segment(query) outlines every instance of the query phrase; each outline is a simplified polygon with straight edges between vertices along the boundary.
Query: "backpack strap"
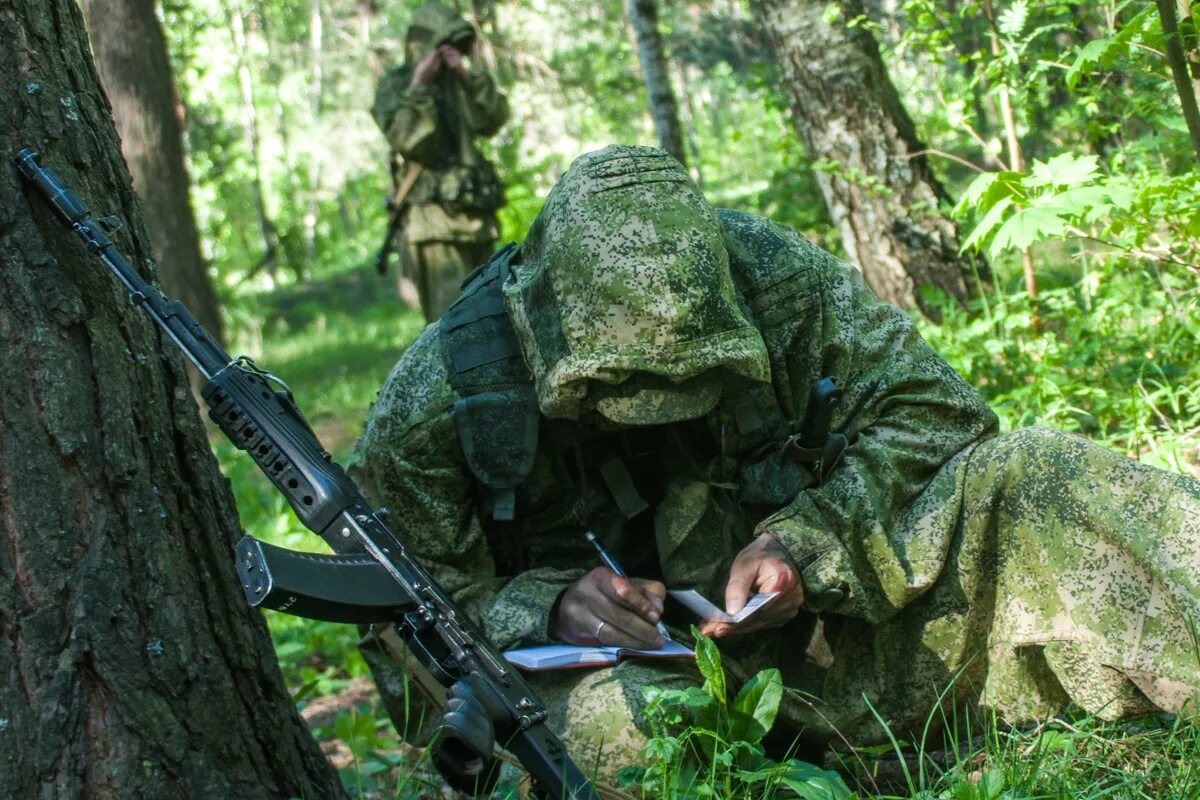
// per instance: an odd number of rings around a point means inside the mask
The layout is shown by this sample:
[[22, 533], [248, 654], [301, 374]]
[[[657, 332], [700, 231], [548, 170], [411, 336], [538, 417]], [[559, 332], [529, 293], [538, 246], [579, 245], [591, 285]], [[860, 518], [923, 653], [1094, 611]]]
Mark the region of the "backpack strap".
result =
[[452, 415], [468, 468], [481, 483], [492, 490], [492, 517], [498, 521], [513, 521], [515, 514], [515, 489], [531, 472], [537, 448], [540, 413], [531, 373], [526, 366], [513, 328], [503, 307], [502, 286], [521, 250], [512, 242], [496, 252], [486, 265], [476, 269], [464, 282], [463, 292], [441, 319], [440, 328], [449, 381], [459, 396], [453, 406]]

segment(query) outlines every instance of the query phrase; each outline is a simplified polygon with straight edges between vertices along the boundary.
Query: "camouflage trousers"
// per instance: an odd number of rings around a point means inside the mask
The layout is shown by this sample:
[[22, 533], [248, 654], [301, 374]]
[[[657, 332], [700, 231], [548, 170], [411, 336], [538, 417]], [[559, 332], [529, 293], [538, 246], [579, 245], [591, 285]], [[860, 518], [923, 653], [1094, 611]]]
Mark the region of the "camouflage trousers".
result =
[[970, 581], [979, 586], [977, 604], [991, 608], [992, 623], [982, 650], [988, 666], [982, 689], [982, 702], [1012, 718], [1038, 718], [1054, 713], [1068, 698], [1087, 711], [1108, 719], [1161, 709], [1176, 713], [1200, 691], [1200, 653], [1194, 633], [1200, 620], [1200, 482], [1143, 465], [1077, 437], [1037, 428], [1018, 431], [980, 446], [969, 464], [963, 513], [965, 536], [997, 540], [996, 578]]
[[438, 320], [459, 295], [463, 278], [477, 266], [487, 261], [493, 250], [494, 242], [406, 241], [400, 247], [400, 269], [398, 275], [398, 290], [403, 300], [406, 290], [403, 281], [409, 281], [415, 286], [423, 315], [427, 324]]
[[[881, 742], [886, 735], [875, 714], [900, 737], [918, 735], [940, 704], [993, 709], [1010, 721], [1042, 719], [1059, 712], [1068, 701], [1107, 719], [1159, 710], [1179, 713], [1200, 689], [1200, 659], [1192, 632], [1200, 614], [1200, 482], [1148, 467], [1075, 436], [1032, 427], [979, 444], [962, 469], [959, 531], [937, 586], [889, 619], [875, 624], [828, 615], [816, 625], [788, 625], [776, 634], [720, 641], [732, 688], [759, 668], [778, 666], [787, 686], [803, 690], [786, 693], [778, 722], [817, 741]], [[626, 661], [613, 669], [536, 673], [530, 680], [550, 710], [550, 725], [562, 736], [580, 767], [610, 787], [621, 767], [640, 763], [648, 731], [643, 715], [645, 685], [676, 688], [699, 680], [692, 664]]]

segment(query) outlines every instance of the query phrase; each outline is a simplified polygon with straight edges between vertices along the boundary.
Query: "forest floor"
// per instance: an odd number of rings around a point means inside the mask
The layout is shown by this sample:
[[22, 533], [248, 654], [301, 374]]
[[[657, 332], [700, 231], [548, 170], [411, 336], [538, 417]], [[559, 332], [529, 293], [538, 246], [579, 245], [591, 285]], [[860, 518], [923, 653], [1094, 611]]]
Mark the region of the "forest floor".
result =
[[[954, 754], [914, 751], [900, 743], [855, 754], [838, 766], [859, 797], [942, 798], [949, 800], [1016, 800], [1020, 798], [1150, 798], [1171, 800], [1200, 797], [1200, 726], [1160, 715], [1114, 727], [1083, 716], [1055, 720], [1037, 728], [1018, 731], [989, 730]], [[226, 305], [229, 351], [247, 354], [289, 384], [321, 440], [341, 463], [348, 457], [374, 398], [397, 359], [423, 327], [419, 312], [406, 307], [396, 298], [392, 281], [364, 267], [322, 279], [242, 296]], [[268, 619], [285, 679], [305, 720], [354, 797], [364, 800], [455, 797], [424, 761], [424, 752], [401, 743], [384, 711], [349, 627], [268, 613]], [[300, 525], [276, 491], [248, 460], [214, 432], [212, 439], [224, 472], [231, 479], [244, 527], [248, 534], [291, 549], [323, 550], [323, 544]], [[715, 797], [761, 797], [748, 785], [738, 792], [716, 791]], [[830, 794], [811, 794], [814, 799], [834, 800]], [[893, 755], [898, 748], [907, 754], [902, 761]]]

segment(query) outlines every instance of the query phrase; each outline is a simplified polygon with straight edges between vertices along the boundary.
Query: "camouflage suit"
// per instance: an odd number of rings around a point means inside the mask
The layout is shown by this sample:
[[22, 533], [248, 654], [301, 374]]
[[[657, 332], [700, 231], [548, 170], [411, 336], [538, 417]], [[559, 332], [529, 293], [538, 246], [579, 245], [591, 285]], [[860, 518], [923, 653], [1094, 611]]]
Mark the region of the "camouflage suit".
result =
[[401, 274], [416, 284], [426, 322], [437, 319], [458, 295], [460, 281], [474, 266], [487, 260], [498, 235], [495, 211], [503, 205], [503, 189], [492, 165], [478, 152], [473, 139], [493, 136], [510, 116], [507, 100], [486, 72], [470, 72], [465, 82], [445, 65], [432, 85], [412, 85], [413, 69], [423, 56], [442, 44], [450, 44], [467, 53], [475, 37], [473, 28], [446, 5], [429, 1], [415, 9], [407, 38], [407, 63], [391, 70], [381, 79], [371, 112], [393, 151], [393, 178], [399, 184], [413, 164], [423, 168], [407, 197], [402, 229]]
[[[372, 412], [352, 469], [367, 494], [397, 514], [397, 527], [501, 648], [543, 643], [557, 595], [597, 562], [580, 531], [595, 530], [631, 573], [721, 598], [731, 559], [760, 532], [784, 544], [801, 573], [807, 599], [802, 613], [780, 629], [717, 641], [736, 676], [777, 665], [786, 684], [818, 699], [788, 692], [779, 720], [813, 740], [879, 741], [883, 735], [863, 696], [900, 736], [919, 727], [958, 672], [947, 700], [981, 702], [1016, 720], [1052, 713], [1069, 699], [1105, 717], [1153, 708], [1178, 710], [1200, 682], [1185, 621], [1200, 617], [1200, 483], [1143, 466], [1073, 436], [1034, 427], [998, 437], [996, 419], [976, 392], [926, 345], [905, 313], [874, 298], [857, 270], [765, 218], [709, 208], [677, 163], [659, 150], [613, 146], [579, 158], [555, 187], [502, 281], [503, 318], [510, 322], [536, 398], [536, 450], [529, 473], [516, 488], [515, 520], [497, 521], [499, 491], [479, 478], [476, 459], [489, 445], [503, 451], [508, 426], [473, 426], [459, 401], [463, 365], [445, 351], [456, 311], [423, 333], [396, 365]], [[690, 666], [627, 661], [614, 669], [537, 674], [532, 678], [580, 764], [599, 765], [601, 779], [640, 759], [642, 687], [694, 681]], [[831, 425], [848, 442], [843, 453], [816, 469], [792, 458], [787, 441], [800, 428], [814, 381], [830, 375], [845, 392]], [[521, 430], [519, 394], [510, 423]], [[681, 631], [689, 617], [665, 619]]]

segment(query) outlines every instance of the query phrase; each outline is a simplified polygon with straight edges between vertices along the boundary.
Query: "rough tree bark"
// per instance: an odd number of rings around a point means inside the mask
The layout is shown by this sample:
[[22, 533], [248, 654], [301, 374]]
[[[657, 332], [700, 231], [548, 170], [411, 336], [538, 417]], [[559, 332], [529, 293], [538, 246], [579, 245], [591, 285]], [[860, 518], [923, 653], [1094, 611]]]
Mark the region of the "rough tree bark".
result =
[[861, 266], [868, 284], [885, 300], [930, 314], [936, 313], [918, 289], [933, 285], [961, 303], [973, 294], [974, 278], [970, 259], [958, 255], [959, 239], [955, 225], [938, 210], [947, 195], [932, 172], [913, 126], [889, 78], [874, 39], [865, 26], [846, 24], [863, 15], [861, 0], [836, 0], [837, 18], [828, 14], [825, 0], [752, 0], [752, 7], [769, 38], [788, 94], [794, 125], [813, 160], [827, 165], [816, 172], [831, 217], [837, 226], [849, 260]]
[[220, 340], [223, 334], [218, 301], [205, 269], [189, 195], [189, 184], [184, 161], [182, 123], [176, 111], [178, 104], [163, 31], [155, 13], [155, 0], [83, 0], [82, 5], [99, 76], [109, 101], [136, 191], [141, 200], [161, 281], [168, 294], [183, 301], [206, 329]]
[[0, 7], [0, 96], [6, 122], [0, 130], [0, 365], [0, 604], [0, 795], [17, 798], [198, 798], [228, 800], [344, 797], [335, 776], [306, 730], [283, 685], [263, 619], [245, 605], [233, 568], [233, 545], [239, 533], [232, 497], [209, 449], [179, 356], [109, 274], [20, 182], [10, 160], [21, 146], [34, 147], [98, 214], [115, 214], [128, 224], [116, 237], [132, 265], [148, 264], [149, 240], [87, 47], [83, 19], [75, 0], [8, 0]]
[[677, 103], [671, 84], [661, 36], [658, 29], [658, 14], [655, 0], [626, 0], [626, 12], [632, 27], [650, 110], [660, 147], [668, 152], [682, 164], [687, 165]]

